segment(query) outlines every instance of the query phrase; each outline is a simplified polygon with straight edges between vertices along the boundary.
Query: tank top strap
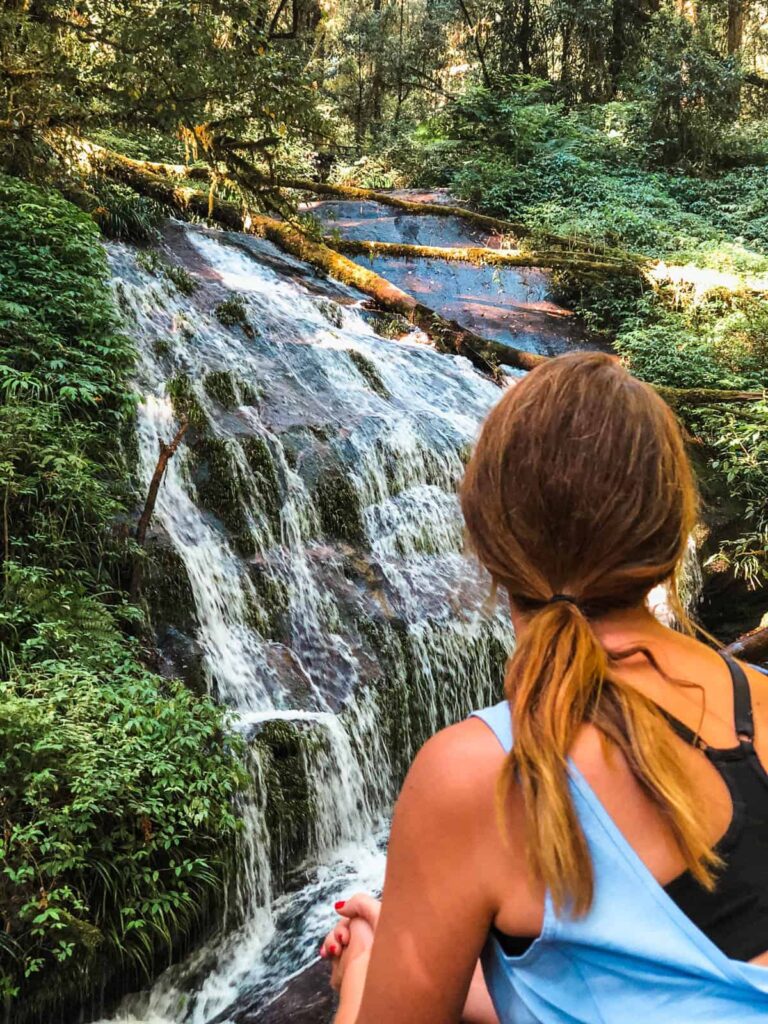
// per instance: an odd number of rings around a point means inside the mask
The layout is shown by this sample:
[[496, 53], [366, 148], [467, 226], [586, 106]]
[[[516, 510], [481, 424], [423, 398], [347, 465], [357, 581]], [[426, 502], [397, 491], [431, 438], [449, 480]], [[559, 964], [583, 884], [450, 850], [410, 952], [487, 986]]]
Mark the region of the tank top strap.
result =
[[472, 712], [470, 717], [476, 717], [483, 721], [494, 734], [505, 752], [509, 753], [512, 749], [513, 739], [510, 704], [505, 700], [491, 707]]
[[740, 741], [745, 740], [752, 742], [754, 738], [754, 726], [751, 693], [748, 679], [743, 669], [734, 659], [722, 652], [719, 652], [728, 667], [732, 681], [734, 709], [734, 721], [735, 731]]

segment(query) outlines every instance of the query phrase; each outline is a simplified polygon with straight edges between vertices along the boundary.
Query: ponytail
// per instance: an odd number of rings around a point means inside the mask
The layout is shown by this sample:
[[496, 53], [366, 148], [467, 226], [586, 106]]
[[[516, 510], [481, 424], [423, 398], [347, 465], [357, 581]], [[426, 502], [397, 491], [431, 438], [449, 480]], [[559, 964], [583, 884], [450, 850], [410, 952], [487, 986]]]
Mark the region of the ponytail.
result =
[[653, 703], [633, 688], [621, 683], [612, 670], [611, 660], [581, 609], [571, 600], [549, 601], [534, 612], [508, 665], [505, 692], [510, 703], [515, 741], [500, 780], [499, 797], [503, 802], [513, 781], [519, 787], [524, 803], [529, 863], [536, 877], [545, 883], [557, 912], [566, 909], [576, 917], [585, 914], [592, 904], [594, 889], [593, 869], [587, 842], [572, 800], [568, 779], [568, 755], [583, 723], [593, 724], [622, 751], [637, 781], [669, 822], [689, 871], [708, 891], [714, 887], [713, 870], [721, 863], [708, 842], [704, 816], [692, 799], [683, 766], [669, 729], [661, 728], [660, 713]]
[[689, 872], [707, 889], [713, 888], [713, 872], [720, 862], [708, 842], [703, 808], [687, 778], [679, 744], [655, 704], [618, 678], [616, 660], [633, 652], [606, 653], [589, 621], [619, 608], [641, 607], [653, 586], [669, 583], [672, 609], [680, 611], [675, 580], [698, 515], [698, 496], [679, 427], [672, 412], [653, 389], [630, 376], [617, 360], [601, 353], [571, 353], [543, 362], [508, 390], [487, 417], [461, 487], [462, 508], [473, 548], [490, 574], [529, 619], [507, 668], [506, 688], [516, 742], [503, 772], [501, 793], [514, 783], [524, 799], [530, 864], [549, 889], [556, 908], [583, 915], [592, 903], [594, 882], [588, 846], [573, 805], [568, 777], [568, 756], [582, 724], [592, 724], [621, 751], [636, 781], [669, 823]]

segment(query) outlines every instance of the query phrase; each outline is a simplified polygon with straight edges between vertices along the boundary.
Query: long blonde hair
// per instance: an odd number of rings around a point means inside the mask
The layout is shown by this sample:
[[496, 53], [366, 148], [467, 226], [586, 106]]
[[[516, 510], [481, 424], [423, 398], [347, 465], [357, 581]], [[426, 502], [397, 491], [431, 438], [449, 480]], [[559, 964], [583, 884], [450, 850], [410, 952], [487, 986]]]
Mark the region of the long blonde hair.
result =
[[[524, 800], [530, 865], [551, 893], [555, 907], [579, 916], [591, 907], [595, 883], [588, 847], [571, 799], [567, 769], [567, 756], [582, 724], [592, 723], [622, 751], [636, 780], [668, 821], [689, 871], [709, 890], [719, 861], [708, 840], [703, 810], [689, 784], [672, 734], [654, 703], [618, 678], [614, 662], [594, 633], [590, 620], [612, 610], [639, 605], [654, 586], [666, 582], [680, 621], [688, 623], [677, 596], [676, 579], [698, 511], [697, 491], [676, 418], [653, 389], [629, 375], [614, 358], [593, 352], [560, 356], [537, 367], [506, 393], [487, 418], [463, 480], [461, 501], [470, 539], [482, 563], [530, 620], [507, 666], [505, 691], [511, 707], [515, 743], [503, 770], [502, 787], [518, 784]], [[550, 600], [561, 593], [574, 600]]]

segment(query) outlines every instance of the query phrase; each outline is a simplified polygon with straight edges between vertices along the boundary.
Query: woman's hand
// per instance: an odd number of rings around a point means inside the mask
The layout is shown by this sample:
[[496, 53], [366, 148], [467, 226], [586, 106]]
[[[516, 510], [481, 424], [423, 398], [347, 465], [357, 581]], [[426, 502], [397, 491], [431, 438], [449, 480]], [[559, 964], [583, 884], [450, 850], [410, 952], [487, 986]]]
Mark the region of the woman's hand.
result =
[[361, 893], [355, 895], [348, 901], [335, 904], [335, 909], [340, 915], [340, 919], [327, 935], [321, 946], [320, 953], [321, 957], [330, 959], [332, 963], [331, 986], [338, 991], [344, 975], [350, 963], [369, 951], [373, 943], [373, 939], [381, 908], [381, 902], [368, 894]]
[[[373, 945], [374, 933], [369, 924], [361, 918], [356, 918], [344, 925], [346, 933], [344, 945], [338, 945], [333, 940], [330, 948], [337, 949], [336, 953], [327, 953], [332, 965], [330, 984], [335, 991], [340, 991], [343, 982], [348, 973], [361, 971], [363, 979], [367, 966], [368, 956]], [[329, 934], [335, 937], [335, 930]]]

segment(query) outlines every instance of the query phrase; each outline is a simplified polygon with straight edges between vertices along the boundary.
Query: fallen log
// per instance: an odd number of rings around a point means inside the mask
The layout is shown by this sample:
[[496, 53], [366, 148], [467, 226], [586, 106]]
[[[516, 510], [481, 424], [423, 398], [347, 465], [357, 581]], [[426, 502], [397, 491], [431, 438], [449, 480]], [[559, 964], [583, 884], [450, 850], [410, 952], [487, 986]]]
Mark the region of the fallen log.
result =
[[289, 224], [261, 215], [242, 210], [232, 203], [221, 200], [187, 186], [175, 185], [168, 179], [147, 171], [144, 164], [89, 144], [89, 155], [107, 175], [121, 181], [182, 214], [213, 220], [226, 228], [266, 238], [293, 255], [318, 267], [338, 280], [367, 294], [385, 309], [402, 314], [429, 337], [440, 351], [466, 356], [479, 370], [495, 379], [499, 378], [499, 364], [527, 371], [543, 361], [545, 357], [484, 338], [439, 314], [383, 278], [319, 242], [313, 241]]
[[654, 385], [655, 389], [671, 407], [676, 409], [682, 406], [705, 406], [711, 404], [737, 404], [753, 402], [764, 400], [766, 396], [765, 392], [704, 388], [692, 388], [686, 389], [661, 385]]
[[[351, 186], [336, 185], [298, 177], [283, 177], [276, 181], [232, 153], [223, 153], [220, 163], [232, 163], [231, 174], [222, 174], [221, 179], [260, 191], [286, 189], [350, 201], [373, 202], [392, 207], [413, 215], [452, 216], [470, 222], [494, 234], [528, 237], [533, 233], [525, 223], [494, 217], [452, 204], [433, 203], [404, 199], [388, 192]], [[588, 254], [598, 251], [602, 259], [642, 265], [649, 261], [642, 255], [630, 254], [566, 236], [545, 234], [547, 241], [559, 247], [563, 256], [569, 251]], [[209, 182], [216, 173], [210, 166], [197, 164], [193, 166], [145, 161], [132, 161], [136, 166], [159, 176], [179, 180], [196, 180]]]
[[[485, 338], [444, 317], [385, 279], [335, 251], [324, 243], [312, 240], [288, 223], [248, 211], [189, 186], [175, 185], [166, 177], [146, 171], [146, 164], [88, 143], [88, 155], [105, 173], [168, 206], [184, 216], [192, 215], [213, 221], [226, 228], [265, 238], [291, 254], [314, 265], [338, 280], [370, 296], [383, 309], [401, 314], [428, 336], [439, 351], [465, 356], [480, 371], [499, 383], [504, 378], [499, 368], [505, 366], [521, 370], [529, 370], [550, 358]], [[671, 405], [703, 405], [725, 402], [745, 402], [763, 400], [763, 392], [737, 392], [718, 389], [682, 389], [660, 386], [656, 389]]]
[[753, 662], [757, 664], [768, 664], [768, 625], [756, 629], [740, 637], [735, 641], [723, 649], [724, 653], [736, 658], [749, 662]]
[[563, 252], [521, 252], [517, 250], [499, 250], [486, 247], [438, 247], [408, 244], [333, 238], [326, 236], [324, 240], [325, 244], [337, 251], [350, 255], [363, 255], [372, 259], [377, 257], [422, 258], [439, 259], [447, 261], [468, 262], [480, 265], [523, 267], [538, 267], [552, 269], [567, 269], [576, 273], [626, 276], [641, 273], [638, 264], [631, 261], [589, 259], [586, 255], [570, 255]]

